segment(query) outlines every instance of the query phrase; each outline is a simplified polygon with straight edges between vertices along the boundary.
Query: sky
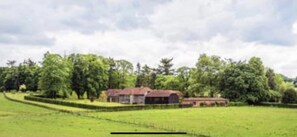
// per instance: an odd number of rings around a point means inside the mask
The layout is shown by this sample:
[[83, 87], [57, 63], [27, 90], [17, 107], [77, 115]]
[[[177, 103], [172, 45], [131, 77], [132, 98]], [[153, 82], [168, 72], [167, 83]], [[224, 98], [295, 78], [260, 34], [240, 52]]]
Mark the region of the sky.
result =
[[230, 58], [234, 60], [247, 60], [253, 56], [262, 58], [263, 63], [277, 72], [293, 78], [297, 76], [297, 0], [157, 0], [62, 0], [0, 0], [0, 66], [6, 66], [7, 60], [15, 60], [19, 63], [25, 59], [30, 58], [36, 61], [41, 61], [45, 52], [64, 54], [77, 53], [92, 53], [117, 59], [125, 59], [135, 64], [139, 62], [155, 67], [159, 62], [161, 58], [174, 58], [173, 62], [176, 67], [185, 66], [194, 67], [200, 54], [216, 55], [224, 59]]

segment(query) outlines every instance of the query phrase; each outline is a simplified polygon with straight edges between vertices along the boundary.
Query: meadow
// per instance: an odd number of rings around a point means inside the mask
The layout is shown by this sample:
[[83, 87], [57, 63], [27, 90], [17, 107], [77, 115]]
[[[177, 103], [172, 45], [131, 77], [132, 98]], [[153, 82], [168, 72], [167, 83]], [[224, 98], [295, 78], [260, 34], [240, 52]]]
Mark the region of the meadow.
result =
[[278, 108], [270, 107], [256, 107], [249, 106], [245, 107], [221, 107], [199, 108], [192, 108], [173, 110], [160, 110], [138, 111], [128, 111], [119, 113], [115, 112], [97, 113], [90, 113], [88, 114], [96, 117], [110, 119], [117, 121], [131, 121], [136, 123], [140, 123], [148, 125], [153, 125], [159, 127], [165, 127], [173, 129], [180, 131], [186, 131], [197, 135], [201, 135], [219, 137], [236, 137], [240, 136], [255, 137], [260, 137], [285, 136], [290, 137], [297, 136], [297, 109]]
[[[130, 124], [126, 124], [118, 122], [114, 122], [105, 120], [102, 120], [90, 117], [55, 111], [50, 110], [38, 107], [20, 103], [10, 101], [4, 98], [3, 94], [0, 94], [0, 137], [14, 137], [18, 136], [27, 137], [80, 137], [102, 137], [115, 136], [110, 134], [110, 132], [121, 131], [163, 131], [156, 129], [148, 128]], [[56, 105], [51, 107], [57, 107]]]
[[[219, 107], [197, 108], [176, 109], [162, 110], [142, 110], [134, 111], [112, 112], [96, 112], [94, 111], [83, 113], [90, 110], [82, 109], [76, 110], [77, 108], [45, 103], [35, 102], [49, 107], [69, 110], [73, 110], [73, 113], [65, 113], [50, 110], [25, 104], [18, 103], [6, 100], [1, 93], [0, 98], [0, 136], [87, 136], [113, 136], [108, 133], [114, 131], [184, 131], [190, 133], [187, 135], [174, 135], [177, 136], [187, 136], [234, 137], [251, 137], [278, 137], [283, 136], [290, 137], [297, 136], [297, 109], [269, 107], [243, 106], [245, 107]], [[8, 94], [8, 96], [16, 99], [23, 100], [20, 94]]]

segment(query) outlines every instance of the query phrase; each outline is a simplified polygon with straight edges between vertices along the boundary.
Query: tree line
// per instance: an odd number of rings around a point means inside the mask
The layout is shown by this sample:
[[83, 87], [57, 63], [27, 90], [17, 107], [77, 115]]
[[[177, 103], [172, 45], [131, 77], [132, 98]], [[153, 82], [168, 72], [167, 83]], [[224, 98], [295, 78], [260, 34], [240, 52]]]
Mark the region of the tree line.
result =
[[81, 100], [85, 95], [92, 100], [99, 97], [101, 91], [108, 89], [121, 89], [129, 87], [149, 87], [153, 89], [168, 89], [181, 91], [185, 97], [198, 97], [202, 96], [215, 97], [224, 97], [234, 101], [241, 101], [253, 104], [264, 101], [292, 103], [297, 103], [297, 94], [295, 88], [297, 84], [297, 79], [293, 80], [286, 77], [284, 75], [275, 73], [273, 69], [265, 67], [260, 58], [253, 57], [246, 61], [235, 61], [231, 59], [223, 59], [218, 56], [210, 56], [206, 54], [201, 54], [194, 67], [183, 66], [178, 68], [174, 68], [173, 58], [162, 58], [157, 68], [139, 63], [134, 67], [132, 63], [126, 60], [117, 60], [93, 54], [71, 54], [67, 56], [63, 56], [47, 52], [44, 55], [43, 59], [39, 64], [29, 59], [17, 65], [15, 60], [9, 60], [6, 67], [0, 67], [0, 87], [1, 91], [10, 91], [14, 90], [27, 91], [41, 91], [44, 96], [51, 98], [55, 98], [59, 97], [66, 98], [74, 94]]

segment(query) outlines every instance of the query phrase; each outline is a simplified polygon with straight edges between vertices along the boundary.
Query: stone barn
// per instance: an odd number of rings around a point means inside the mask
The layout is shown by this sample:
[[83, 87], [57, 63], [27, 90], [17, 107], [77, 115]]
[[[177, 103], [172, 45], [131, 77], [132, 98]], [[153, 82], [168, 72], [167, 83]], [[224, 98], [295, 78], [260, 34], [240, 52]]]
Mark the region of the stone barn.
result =
[[147, 94], [145, 98], [145, 104], [166, 104], [179, 103], [179, 98], [180, 92], [176, 91], [168, 90], [153, 90]]

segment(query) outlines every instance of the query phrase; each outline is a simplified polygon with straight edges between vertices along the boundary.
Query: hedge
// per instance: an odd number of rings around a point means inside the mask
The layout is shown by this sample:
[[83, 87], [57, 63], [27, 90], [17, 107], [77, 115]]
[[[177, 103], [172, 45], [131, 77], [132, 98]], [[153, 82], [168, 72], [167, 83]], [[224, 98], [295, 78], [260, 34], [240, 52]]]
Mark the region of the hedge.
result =
[[274, 107], [289, 108], [297, 108], [297, 104], [291, 104], [277, 103], [267, 102], [263, 102], [257, 105], [262, 106], [267, 106]]
[[52, 99], [39, 97], [33, 96], [25, 96], [24, 99], [27, 100], [42, 102], [47, 103], [62, 105], [67, 106], [80, 108], [89, 109], [94, 109], [98, 111], [119, 111], [136, 110], [153, 109], [166, 109], [175, 108], [179, 108], [179, 104], [157, 104], [143, 105], [125, 106], [111, 106], [113, 107], [97, 106], [93, 105], [85, 104], [78, 103], [65, 101]]
[[242, 102], [230, 102], [229, 101], [228, 106], [247, 106], [249, 104]]

